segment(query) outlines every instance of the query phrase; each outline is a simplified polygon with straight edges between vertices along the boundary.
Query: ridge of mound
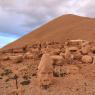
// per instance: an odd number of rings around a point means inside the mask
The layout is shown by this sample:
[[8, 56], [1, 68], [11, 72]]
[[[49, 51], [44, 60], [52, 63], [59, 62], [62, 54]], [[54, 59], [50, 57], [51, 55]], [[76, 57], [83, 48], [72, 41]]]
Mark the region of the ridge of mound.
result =
[[67, 40], [68, 39], [77, 39], [90, 40], [94, 40], [95, 38], [95, 19], [84, 17], [68, 14], [69, 15], [64, 15], [53, 20], [44, 25], [28, 34], [19, 39], [14, 42], [13, 42], [2, 48], [3, 49], [17, 48], [27, 45], [31, 45], [33, 42], [42, 41], [40, 42], [44, 41], [42, 42], [47, 41], [54, 41], [63, 42]]

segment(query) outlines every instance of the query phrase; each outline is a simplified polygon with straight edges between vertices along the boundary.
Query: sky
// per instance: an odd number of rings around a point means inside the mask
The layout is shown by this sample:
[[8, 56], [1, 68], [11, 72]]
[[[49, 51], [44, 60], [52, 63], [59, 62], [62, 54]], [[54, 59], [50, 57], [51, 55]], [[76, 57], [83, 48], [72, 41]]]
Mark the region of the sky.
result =
[[94, 18], [95, 16], [95, 0], [0, 0], [0, 47], [2, 47], [13, 41], [14, 41], [19, 38], [35, 29], [39, 27], [53, 19], [62, 15], [67, 14], [73, 14], [83, 16], [90, 17]]

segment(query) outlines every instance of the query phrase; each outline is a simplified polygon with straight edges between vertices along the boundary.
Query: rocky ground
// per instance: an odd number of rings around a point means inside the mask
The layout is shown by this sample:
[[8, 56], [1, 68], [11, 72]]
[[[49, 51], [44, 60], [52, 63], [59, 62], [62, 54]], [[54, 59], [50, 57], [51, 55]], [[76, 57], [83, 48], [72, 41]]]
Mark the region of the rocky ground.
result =
[[25, 46], [21, 48], [17, 48], [0, 51], [0, 95], [95, 95], [95, 43], [94, 41], [74, 40], [68, 40], [67, 42], [63, 43], [56, 42], [52, 41], [48, 42], [42, 42], [44, 43], [38, 42], [37, 43], [30, 45], [32, 46]]

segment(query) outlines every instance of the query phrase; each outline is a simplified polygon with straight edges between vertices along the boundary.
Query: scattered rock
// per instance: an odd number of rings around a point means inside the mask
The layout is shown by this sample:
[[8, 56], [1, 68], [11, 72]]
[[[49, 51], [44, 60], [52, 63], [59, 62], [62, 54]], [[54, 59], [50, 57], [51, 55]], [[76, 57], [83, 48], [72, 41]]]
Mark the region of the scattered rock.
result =
[[85, 46], [81, 48], [81, 51], [83, 55], [85, 55], [89, 53], [90, 52], [90, 48], [87, 46]]
[[3, 61], [5, 61], [9, 60], [9, 56], [5, 56], [7, 55], [1, 57], [2, 62]]
[[[80, 41], [70, 41], [72, 42], [63, 43], [59, 44], [61, 43], [52, 42], [46, 43], [45, 44], [43, 47], [42, 44], [38, 44], [40, 45], [35, 44], [30, 47], [26, 47], [25, 50], [22, 48], [16, 49], [12, 51], [13, 52], [8, 51], [3, 54], [4, 53], [0, 53], [0, 68], [1, 66], [0, 73], [0, 84], [1, 86], [3, 81], [7, 85], [6, 89], [10, 89], [8, 88], [11, 87], [11, 82], [12, 80], [15, 85], [16, 90], [12, 91], [9, 92], [8, 95], [20, 95], [19, 88], [21, 87], [27, 89], [26, 91], [21, 91], [22, 95], [26, 94], [26, 92], [30, 91], [30, 87], [32, 91], [34, 89], [36, 89], [31, 87], [38, 84], [40, 85], [36, 88], [38, 89], [39, 87], [42, 88], [41, 91], [46, 90], [50, 91], [49, 87], [50, 88], [52, 88], [58, 85], [62, 82], [65, 89], [66, 84], [64, 83], [74, 84], [75, 80], [73, 81], [74, 77], [76, 80], [76, 81], [80, 81], [80, 82], [77, 83], [81, 83], [81, 82], [80, 77], [83, 74], [81, 70], [82, 66], [90, 65], [86, 63], [92, 63], [92, 65], [95, 64], [95, 58], [94, 53], [95, 55], [95, 50], [94, 46], [88, 46], [91, 44]], [[93, 79], [95, 78], [94, 75], [94, 69], [93, 72], [93, 76], [92, 74]], [[12, 62], [13, 63], [17, 63], [15, 64], [10, 64], [11, 60]], [[32, 83], [34, 84], [30, 85], [32, 81], [34, 82]], [[79, 64], [81, 63], [85, 63], [86, 64]], [[8, 69], [6, 69], [10, 67], [12, 68]], [[18, 63], [22, 63], [20, 64], [16, 64]], [[90, 76], [86, 76], [84, 77], [88, 77]], [[61, 80], [60, 81], [60, 82], [57, 81]], [[73, 87], [69, 88], [72, 89], [72, 88]]]
[[31, 52], [27, 52], [26, 54], [25, 52], [24, 58], [27, 59], [33, 59], [33, 54]]
[[24, 53], [23, 48], [16, 48], [18, 49], [13, 49], [13, 53], [23, 53], [23, 51]]
[[74, 47], [69, 47], [69, 51], [73, 53], [73, 52], [77, 52], [78, 50], [78, 48], [73, 46]]
[[83, 57], [82, 55], [82, 62], [85, 63], [92, 63], [93, 59], [92, 60], [92, 56], [88, 55], [84, 55]]
[[23, 60], [23, 55], [16, 55], [14, 56], [9, 56], [9, 59], [14, 63], [21, 63]]
[[62, 56], [58, 55], [55, 55], [51, 56], [51, 57], [53, 61], [53, 65], [57, 65], [61, 66], [65, 64], [65, 60]]

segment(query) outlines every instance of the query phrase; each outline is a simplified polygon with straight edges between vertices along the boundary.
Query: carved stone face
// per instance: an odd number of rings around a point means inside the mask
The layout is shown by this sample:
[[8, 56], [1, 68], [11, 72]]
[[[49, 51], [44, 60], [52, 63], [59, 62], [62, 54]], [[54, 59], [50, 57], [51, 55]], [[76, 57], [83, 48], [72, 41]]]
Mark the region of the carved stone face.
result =
[[51, 56], [47, 54], [46, 54], [44, 55], [43, 56], [40, 63], [38, 67], [38, 78], [40, 86], [48, 87], [54, 83], [54, 75], [53, 77], [54, 73], [54, 63], [58, 65], [55, 71], [59, 74], [59, 77], [61, 73], [60, 72], [60, 65], [63, 65], [63, 57], [55, 55], [56, 56]]
[[40, 86], [50, 86], [52, 84], [53, 74], [53, 64], [52, 66], [53, 62], [50, 56], [51, 55], [46, 54], [44, 55], [43, 55], [40, 63], [38, 67], [38, 78]]
[[40, 85], [44, 86], [48, 86], [52, 84], [53, 76], [53, 72], [49, 71], [45, 72], [46, 71], [42, 71], [42, 72], [38, 74], [39, 81]]

